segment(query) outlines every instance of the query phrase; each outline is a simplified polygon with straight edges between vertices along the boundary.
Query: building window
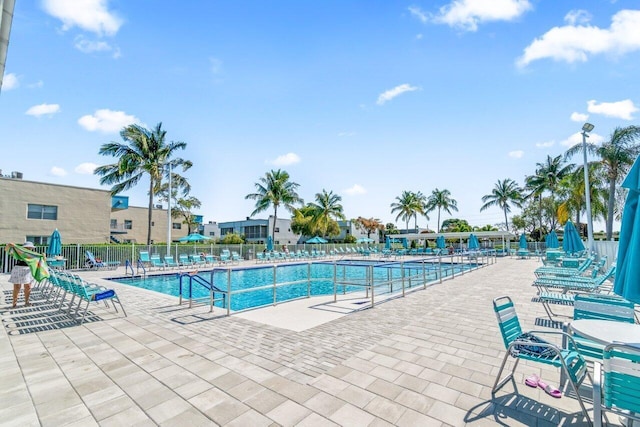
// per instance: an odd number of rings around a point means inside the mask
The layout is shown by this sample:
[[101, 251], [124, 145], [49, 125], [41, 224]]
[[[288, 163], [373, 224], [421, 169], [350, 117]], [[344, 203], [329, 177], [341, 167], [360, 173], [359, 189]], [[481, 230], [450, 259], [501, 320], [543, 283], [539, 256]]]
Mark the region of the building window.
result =
[[279, 231], [279, 227], [275, 227], [275, 232], [278, 233]]
[[28, 204], [28, 209], [27, 218], [30, 219], [55, 220], [57, 220], [57, 206], [52, 206], [33, 204]]
[[233, 234], [233, 228], [231, 227], [227, 227], [229, 228], [221, 228], [220, 230], [220, 234], [221, 236], [225, 236], [227, 234]]
[[209, 236], [215, 236], [215, 232], [211, 231], [209, 232]]
[[246, 239], [258, 239], [267, 237], [267, 225], [256, 225], [254, 226], [244, 226], [244, 232]]
[[110, 228], [112, 229], [116, 229], [117, 227], [117, 219], [110, 219]]
[[124, 220], [124, 229], [129, 230], [133, 229], [132, 228], [132, 220]]
[[172, 228], [175, 229], [180, 230], [181, 228], [181, 223], [172, 223]]
[[35, 245], [48, 245], [48, 241], [50, 236], [26, 236], [26, 241], [30, 241], [31, 242]]

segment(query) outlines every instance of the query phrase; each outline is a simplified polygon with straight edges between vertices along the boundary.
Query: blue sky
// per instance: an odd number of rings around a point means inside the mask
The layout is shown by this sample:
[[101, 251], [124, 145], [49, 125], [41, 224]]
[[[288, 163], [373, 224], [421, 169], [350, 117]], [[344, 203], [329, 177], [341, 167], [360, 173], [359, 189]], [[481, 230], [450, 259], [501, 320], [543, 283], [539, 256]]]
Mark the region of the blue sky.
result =
[[[130, 122], [151, 127], [162, 121], [168, 139], [189, 144], [181, 155], [195, 164], [185, 175], [193, 185], [191, 195], [201, 200], [205, 221], [230, 221], [250, 216], [255, 202], [243, 199], [267, 170], [281, 168], [288, 171], [306, 202], [323, 189], [341, 194], [346, 217], [376, 217], [385, 222], [396, 222], [389, 206], [405, 189], [430, 194], [434, 188], [450, 190], [460, 209], [453, 215], [480, 226], [504, 221], [499, 208], [480, 212], [481, 196], [490, 193], [498, 179], [511, 178], [521, 184], [548, 155], [556, 156], [581, 139], [579, 132], [585, 119], [595, 125], [590, 141], [606, 140], [615, 127], [637, 124], [640, 59], [640, 13], [636, 0], [561, 2], [552, 0], [362, 1], [170, 1], [48, 0], [16, 2], [0, 103], [3, 154], [0, 166], [4, 173], [22, 170], [25, 179], [100, 188], [93, 167], [116, 161], [97, 154], [101, 144], [121, 140], [118, 131]], [[125, 194], [133, 205], [146, 206], [146, 183]], [[429, 219], [419, 218], [418, 225], [436, 227], [436, 212]]]

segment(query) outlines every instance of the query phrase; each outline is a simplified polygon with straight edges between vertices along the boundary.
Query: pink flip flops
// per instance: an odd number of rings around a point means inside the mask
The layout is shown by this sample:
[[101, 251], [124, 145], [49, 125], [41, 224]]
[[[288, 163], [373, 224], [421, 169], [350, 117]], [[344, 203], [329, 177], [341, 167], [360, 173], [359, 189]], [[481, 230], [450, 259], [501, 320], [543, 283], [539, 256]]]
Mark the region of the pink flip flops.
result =
[[539, 377], [535, 374], [533, 374], [525, 379], [525, 384], [530, 387], [535, 388], [539, 387], [543, 389], [546, 393], [555, 398], [562, 398], [562, 392], [554, 386], [547, 384]]
[[546, 383], [541, 380], [538, 381], [538, 386], [544, 390], [547, 394], [555, 398], [561, 398], [562, 396], [562, 392], [554, 386], [546, 384]]
[[525, 380], [525, 384], [530, 387], [535, 388], [537, 388], [539, 383], [540, 379], [536, 374], [532, 374], [532, 375], [526, 378]]

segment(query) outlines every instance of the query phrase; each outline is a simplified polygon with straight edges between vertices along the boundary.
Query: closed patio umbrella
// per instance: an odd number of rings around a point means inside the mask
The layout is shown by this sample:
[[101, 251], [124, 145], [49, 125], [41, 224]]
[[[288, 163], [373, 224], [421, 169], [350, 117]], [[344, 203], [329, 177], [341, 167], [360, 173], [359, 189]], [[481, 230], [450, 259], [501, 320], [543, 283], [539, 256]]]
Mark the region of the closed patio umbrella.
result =
[[584, 251], [585, 248], [577, 230], [573, 224], [569, 219], [565, 224], [564, 231], [563, 244], [562, 246], [564, 251], [571, 254]]
[[468, 249], [472, 250], [476, 250], [479, 249], [479, 241], [476, 235], [472, 233], [469, 236], [468, 245]]
[[390, 249], [391, 247], [391, 240], [389, 236], [387, 236], [389, 235], [385, 236], [385, 249]]
[[268, 251], [273, 251], [273, 240], [272, 236], [268, 236], [267, 238], [266, 249]]
[[546, 247], [549, 248], [558, 248], [560, 245], [559, 246], [559, 242], [556, 231], [552, 230], [545, 238]]
[[629, 190], [625, 205], [624, 206], [620, 233], [619, 238], [618, 254], [616, 266], [616, 273], [613, 291], [617, 294], [637, 304], [640, 304], [640, 267], [637, 262], [640, 256], [640, 215], [638, 212], [638, 208], [640, 196], [640, 164], [637, 159], [629, 172], [622, 185]]
[[519, 249], [529, 250], [528, 249], [528, 245], [525, 233], [523, 233], [520, 235], [519, 244]]
[[47, 256], [52, 257], [59, 256], [61, 253], [61, 236], [58, 230], [59, 229], [55, 229], [50, 237], [48, 247], [46, 252]]
[[436, 247], [440, 249], [444, 249], [446, 247], [445, 238], [445, 237], [441, 235], [436, 238]]

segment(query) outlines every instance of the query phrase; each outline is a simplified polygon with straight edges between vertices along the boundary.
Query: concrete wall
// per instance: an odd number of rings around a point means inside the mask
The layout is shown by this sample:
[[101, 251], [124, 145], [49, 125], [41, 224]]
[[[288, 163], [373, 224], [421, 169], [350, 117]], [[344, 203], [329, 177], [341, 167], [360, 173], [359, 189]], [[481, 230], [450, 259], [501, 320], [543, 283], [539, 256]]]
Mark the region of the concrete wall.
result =
[[[104, 190], [49, 184], [2, 177], [0, 181], [0, 242], [4, 243], [13, 242], [22, 244], [27, 236], [49, 236], [57, 228], [62, 236], [63, 242], [84, 243], [108, 242], [110, 234], [109, 225], [111, 196], [109, 192]], [[57, 207], [57, 220], [27, 219], [27, 204], [35, 204], [53, 206]]]
[[[111, 219], [117, 220], [117, 228], [120, 229], [126, 220], [130, 220], [132, 225], [132, 229], [128, 230], [126, 234], [120, 234], [114, 235], [118, 240], [123, 241], [139, 243], [146, 243], [147, 239], [148, 219], [148, 208], [129, 206], [128, 209], [115, 211], [111, 213]], [[167, 242], [167, 219], [168, 214], [166, 209], [153, 209], [152, 214], [152, 220], [151, 235], [152, 243]], [[172, 240], [176, 240], [188, 234], [187, 224], [182, 224], [182, 218], [173, 218], [172, 223], [180, 224], [181, 228], [179, 229], [172, 228]]]

